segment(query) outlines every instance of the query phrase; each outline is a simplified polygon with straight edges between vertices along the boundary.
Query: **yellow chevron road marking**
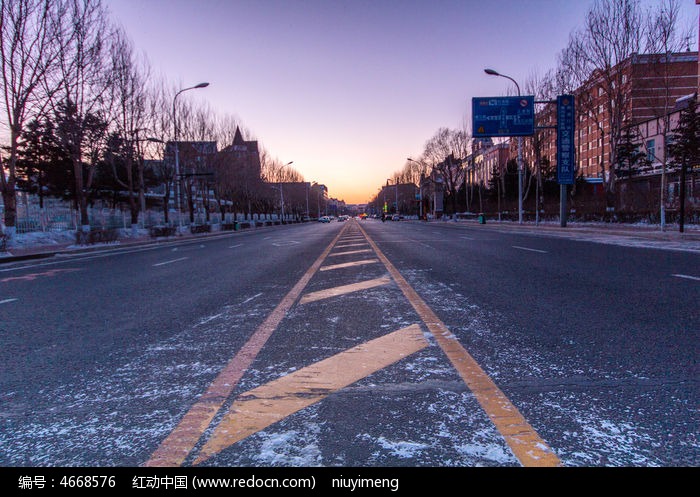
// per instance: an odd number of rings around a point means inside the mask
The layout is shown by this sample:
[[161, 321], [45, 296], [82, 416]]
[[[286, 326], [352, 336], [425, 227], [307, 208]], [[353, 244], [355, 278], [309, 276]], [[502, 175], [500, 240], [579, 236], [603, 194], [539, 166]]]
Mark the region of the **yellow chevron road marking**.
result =
[[352, 284], [340, 286], [306, 294], [299, 300], [299, 304], [302, 305], [307, 303], [358, 291], [385, 285], [391, 282], [390, 277], [383, 277]]
[[329, 257], [336, 256], [349, 255], [363, 253], [372, 252], [372, 249], [362, 249], [358, 250], [348, 251], [342, 252], [338, 252], [330, 254], [329, 253]]
[[428, 343], [418, 325], [412, 325], [347, 350], [240, 395], [204, 446], [194, 464], [198, 464], [239, 441], [275, 423], [296, 412], [322, 400], [332, 393], [360, 380], [428, 346]]
[[356, 266], [370, 264], [381, 262], [377, 259], [365, 259], [367, 260], [362, 260], [351, 262], [332, 265], [326, 266], [322, 266], [318, 271], [325, 271]]

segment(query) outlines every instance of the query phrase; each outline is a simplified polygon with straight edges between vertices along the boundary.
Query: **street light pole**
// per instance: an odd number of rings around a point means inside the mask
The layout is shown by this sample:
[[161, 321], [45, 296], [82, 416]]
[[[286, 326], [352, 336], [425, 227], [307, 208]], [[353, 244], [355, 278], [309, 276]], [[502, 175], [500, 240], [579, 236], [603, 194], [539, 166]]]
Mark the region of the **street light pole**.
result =
[[[398, 191], [397, 189], [398, 185], [396, 180], [394, 180], [395, 192], [395, 214], [399, 215], [398, 214], [399, 212], [398, 209]], [[389, 185], [390, 179], [387, 179], [387, 186]]]
[[176, 116], [176, 101], [178, 96], [182, 93], [189, 90], [203, 88], [207, 87], [210, 83], [204, 82], [191, 87], [185, 88], [178, 91], [173, 98], [173, 107], [172, 111], [173, 115], [175, 155], [176, 194], [178, 217], [178, 221], [180, 229], [182, 232], [181, 209], [181, 199], [180, 184], [181, 180], [179, 166], [179, 148], [178, 133], [179, 129]]
[[407, 160], [415, 163], [421, 165], [421, 175], [419, 181], [419, 219], [422, 220], [423, 218], [423, 209], [422, 186], [424, 173], [423, 170], [423, 164], [409, 157]]
[[282, 177], [281, 175], [283, 169], [293, 163], [293, 161], [291, 161], [284, 165], [280, 168], [280, 179], [279, 186], [281, 202], [281, 222], [284, 222], [284, 202], [283, 195], [282, 180], [281, 182]]
[[395, 192], [395, 212], [398, 216], [399, 214], [398, 195], [398, 183], [396, 179], [394, 180]]
[[[523, 175], [522, 152], [522, 137], [518, 135], [518, 154], [517, 158], [518, 166], [518, 196], [519, 224], [523, 224]], [[511, 77], [500, 73], [492, 69], [485, 69], [484, 72], [489, 75], [498, 76], [508, 79], [514, 83], [517, 90], [518, 96], [521, 96], [520, 88], [516, 80]]]

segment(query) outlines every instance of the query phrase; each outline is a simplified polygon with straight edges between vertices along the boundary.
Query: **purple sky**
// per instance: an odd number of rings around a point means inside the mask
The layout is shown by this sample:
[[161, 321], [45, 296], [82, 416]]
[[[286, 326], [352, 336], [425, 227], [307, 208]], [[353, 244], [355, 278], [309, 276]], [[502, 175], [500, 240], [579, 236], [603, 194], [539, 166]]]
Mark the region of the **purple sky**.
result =
[[[408, 157], [419, 157], [427, 140], [441, 127], [460, 128], [470, 123], [471, 97], [505, 94], [514, 87], [507, 79], [484, 75], [483, 68], [491, 67], [516, 79], [522, 88], [533, 71], [543, 73], [555, 66], [557, 53], [564, 47], [571, 31], [581, 25], [591, 0], [324, 0], [106, 0], [116, 21], [122, 24], [138, 49], [147, 56], [154, 70], [174, 86], [187, 87], [207, 80], [209, 88], [188, 92], [186, 97], [207, 101], [218, 114], [236, 116], [268, 152], [283, 163], [294, 161], [293, 167], [308, 180], [327, 184], [330, 196], [352, 203], [366, 203], [394, 172], [402, 169]], [[693, 0], [683, 0], [688, 22], [697, 24], [698, 7]]]

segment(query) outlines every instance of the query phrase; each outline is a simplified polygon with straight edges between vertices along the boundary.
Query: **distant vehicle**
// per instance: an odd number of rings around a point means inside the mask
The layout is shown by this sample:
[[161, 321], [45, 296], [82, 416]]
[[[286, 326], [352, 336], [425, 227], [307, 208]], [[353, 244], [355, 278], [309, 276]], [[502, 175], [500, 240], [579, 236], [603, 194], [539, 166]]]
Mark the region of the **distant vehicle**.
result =
[[398, 214], [394, 214], [391, 219], [393, 221], [398, 221], [400, 220], [400, 216]]
[[330, 223], [330, 221], [331, 221], [329, 216], [321, 216], [318, 221], [322, 223]]
[[339, 222], [342, 222], [348, 220], [349, 218], [349, 216], [347, 215], [342, 215], [337, 218], [338, 223]]

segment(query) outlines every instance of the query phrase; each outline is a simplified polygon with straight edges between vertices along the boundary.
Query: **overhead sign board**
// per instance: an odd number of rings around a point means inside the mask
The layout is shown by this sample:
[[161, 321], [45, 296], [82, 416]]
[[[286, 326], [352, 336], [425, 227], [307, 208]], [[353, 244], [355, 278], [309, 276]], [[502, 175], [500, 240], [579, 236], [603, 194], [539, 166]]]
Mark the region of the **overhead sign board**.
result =
[[495, 137], [529, 136], [534, 134], [534, 96], [518, 96], [514, 97], [472, 97], [472, 132], [474, 138]]
[[575, 101], [573, 95], [561, 95], [557, 97], [557, 180], [559, 184], [574, 184], [575, 170], [575, 147], [574, 143], [575, 133]]

